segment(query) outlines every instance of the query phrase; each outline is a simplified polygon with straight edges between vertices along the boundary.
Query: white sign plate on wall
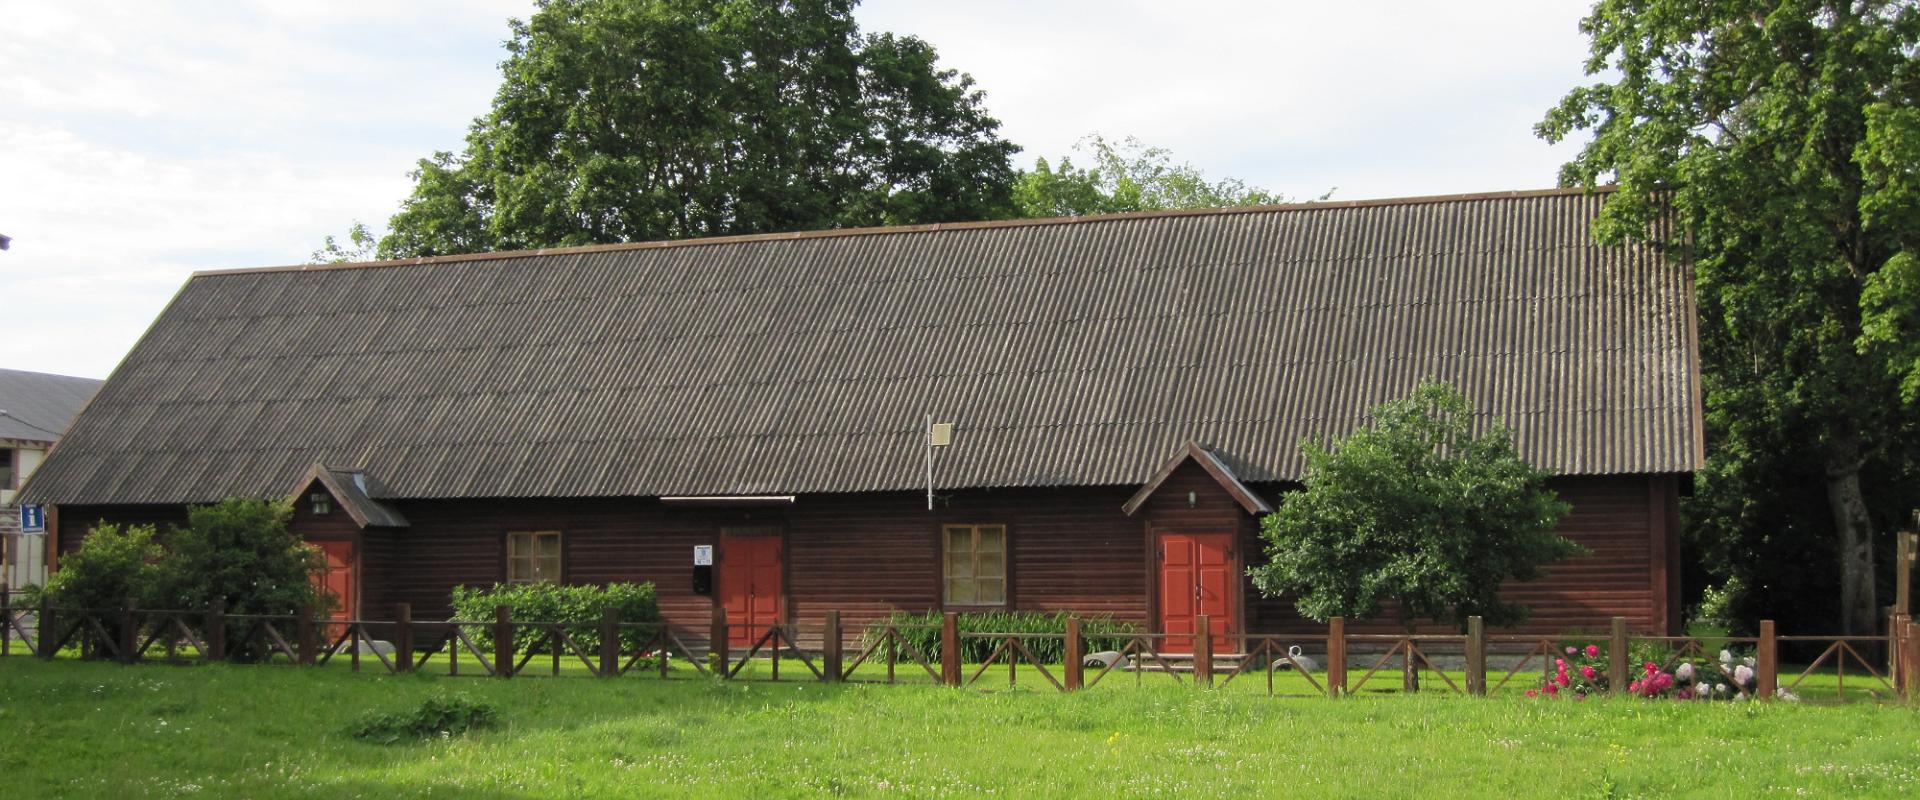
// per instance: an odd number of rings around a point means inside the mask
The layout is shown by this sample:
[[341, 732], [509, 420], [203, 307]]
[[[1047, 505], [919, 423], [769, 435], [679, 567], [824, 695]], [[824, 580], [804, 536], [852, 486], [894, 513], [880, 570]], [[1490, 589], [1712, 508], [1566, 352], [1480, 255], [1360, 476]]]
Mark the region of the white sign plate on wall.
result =
[[713, 546], [709, 545], [698, 545], [694, 547], [693, 562], [694, 566], [711, 566], [713, 563]]

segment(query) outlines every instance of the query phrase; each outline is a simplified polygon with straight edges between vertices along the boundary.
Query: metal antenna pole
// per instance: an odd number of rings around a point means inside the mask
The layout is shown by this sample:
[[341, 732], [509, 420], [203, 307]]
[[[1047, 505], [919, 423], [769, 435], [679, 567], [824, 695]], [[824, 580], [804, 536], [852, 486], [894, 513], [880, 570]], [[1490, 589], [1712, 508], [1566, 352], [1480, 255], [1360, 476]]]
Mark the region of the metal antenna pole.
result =
[[934, 508], [933, 455], [933, 440], [932, 436], [933, 424], [933, 418], [930, 413], [926, 415], [923, 433], [926, 457], [925, 461], [927, 488], [927, 510], [931, 512]]

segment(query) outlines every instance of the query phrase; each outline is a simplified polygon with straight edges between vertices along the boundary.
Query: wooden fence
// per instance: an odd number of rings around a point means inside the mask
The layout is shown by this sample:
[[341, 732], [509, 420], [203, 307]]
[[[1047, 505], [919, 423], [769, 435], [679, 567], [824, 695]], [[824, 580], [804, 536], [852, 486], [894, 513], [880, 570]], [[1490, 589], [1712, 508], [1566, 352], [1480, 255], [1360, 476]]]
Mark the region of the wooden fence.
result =
[[[608, 608], [595, 625], [513, 619], [504, 605], [488, 620], [416, 621], [404, 603], [389, 620], [334, 620], [304, 615], [228, 614], [219, 603], [202, 610], [72, 609], [45, 604], [19, 608], [0, 590], [0, 656], [29, 655], [48, 660], [75, 648], [83, 657], [127, 663], [249, 660], [314, 667], [344, 660], [355, 672], [368, 668], [395, 674], [444, 670], [444, 674], [508, 677], [578, 673], [607, 679], [631, 674], [747, 680], [904, 683], [967, 687], [1003, 668], [1009, 688], [1018, 686], [1023, 672], [1039, 685], [1061, 691], [1091, 690], [1118, 672], [1205, 688], [1263, 679], [1266, 693], [1276, 695], [1276, 673], [1292, 673], [1295, 690], [1337, 699], [1398, 678], [1399, 690], [1488, 695], [1536, 688], [1555, 671], [1565, 638], [1488, 633], [1477, 616], [1462, 634], [1354, 634], [1336, 617], [1320, 635], [1235, 634], [1239, 653], [1217, 653], [1208, 617], [1199, 617], [1190, 652], [1172, 652], [1161, 633], [1084, 634], [1079, 617], [1068, 617], [1065, 633], [1008, 633], [961, 631], [952, 612], [936, 627], [879, 623], [856, 632], [843, 628], [839, 611], [828, 611], [818, 626], [748, 626], [730, 622], [718, 606], [704, 632], [661, 622], [628, 622]], [[1754, 697], [1769, 702], [1780, 688], [1795, 691], [1823, 668], [1834, 672], [1839, 700], [1847, 698], [1847, 670], [1852, 669], [1855, 695], [1920, 702], [1920, 623], [1897, 615], [1887, 636], [1779, 635], [1772, 621], [1762, 621], [1755, 637], [1717, 637], [1711, 642], [1753, 649]], [[1616, 616], [1606, 636], [1580, 635], [1569, 638], [1605, 644], [1606, 676], [1635, 675], [1629, 656], [1636, 645], [1657, 647], [1667, 672], [1687, 662], [1711, 674], [1723, 669], [1698, 638], [1636, 635]], [[1781, 682], [1780, 644], [1818, 649], [1819, 655]], [[962, 652], [969, 643], [984, 643], [990, 655], [965, 664]], [[1036, 647], [1063, 655], [1059, 660], [1036, 656]], [[930, 636], [938, 643], [930, 650], [914, 643]], [[584, 647], [580, 640], [590, 630], [598, 642]], [[1624, 691], [1625, 679], [1611, 681], [1610, 691]], [[820, 643], [810, 650], [799, 647], [801, 639]], [[1504, 664], [1489, 666], [1496, 652]]]

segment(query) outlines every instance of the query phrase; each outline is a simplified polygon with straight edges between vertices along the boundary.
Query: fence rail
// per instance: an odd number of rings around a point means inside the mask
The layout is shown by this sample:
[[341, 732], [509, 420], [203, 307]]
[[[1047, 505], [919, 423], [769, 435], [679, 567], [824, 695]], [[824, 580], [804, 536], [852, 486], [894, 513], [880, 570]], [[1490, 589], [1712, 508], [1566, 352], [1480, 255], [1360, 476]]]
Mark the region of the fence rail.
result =
[[[1084, 633], [1079, 617], [1069, 616], [1064, 633], [962, 632], [952, 612], [937, 626], [877, 623], [849, 632], [838, 611], [827, 611], [820, 626], [731, 623], [719, 607], [705, 632], [664, 622], [628, 622], [607, 608], [597, 623], [513, 619], [504, 605], [488, 620], [417, 621], [403, 603], [390, 620], [331, 619], [305, 614], [228, 613], [218, 602], [205, 609], [77, 609], [47, 604], [21, 607], [0, 591], [0, 656], [32, 655], [48, 661], [70, 649], [87, 658], [127, 663], [243, 660], [319, 667], [344, 660], [355, 673], [368, 666], [389, 674], [424, 672], [504, 678], [577, 673], [602, 678], [649, 673], [661, 679], [717, 677], [724, 680], [922, 683], [973, 687], [996, 668], [1004, 668], [1008, 687], [1019, 687], [1024, 672], [1042, 687], [1065, 692], [1094, 689], [1116, 671], [1200, 687], [1222, 687], [1264, 675], [1264, 693], [1346, 697], [1373, 685], [1383, 671], [1400, 674], [1400, 691], [1442, 690], [1471, 696], [1509, 692], [1553, 679], [1565, 640], [1605, 642], [1606, 691], [1624, 692], [1635, 671], [1633, 652], [1651, 653], [1641, 667], [1677, 673], [1684, 665], [1709, 682], [1738, 685], [1741, 694], [1768, 701], [1783, 691], [1798, 694], [1823, 667], [1832, 671], [1834, 701], [1862, 696], [1920, 702], [1920, 625], [1904, 614], [1890, 619], [1888, 636], [1778, 635], [1772, 621], [1761, 621], [1758, 636], [1705, 638], [1630, 634], [1625, 618], [1614, 618], [1607, 637], [1488, 634], [1476, 616], [1463, 634], [1348, 634], [1344, 619], [1332, 618], [1323, 634], [1215, 634], [1204, 615], [1191, 633]], [[1819, 653], [1782, 683], [1779, 648], [1783, 644]], [[1710, 646], [1752, 648], [1751, 664], [1713, 657]], [[983, 659], [963, 663], [969, 645], [989, 651]], [[1167, 645], [1175, 640], [1192, 645], [1177, 651]], [[1507, 661], [1490, 667], [1493, 650]], [[1223, 640], [1237, 652], [1217, 650]], [[804, 650], [802, 638], [820, 644]], [[1280, 672], [1300, 679], [1279, 681]]]

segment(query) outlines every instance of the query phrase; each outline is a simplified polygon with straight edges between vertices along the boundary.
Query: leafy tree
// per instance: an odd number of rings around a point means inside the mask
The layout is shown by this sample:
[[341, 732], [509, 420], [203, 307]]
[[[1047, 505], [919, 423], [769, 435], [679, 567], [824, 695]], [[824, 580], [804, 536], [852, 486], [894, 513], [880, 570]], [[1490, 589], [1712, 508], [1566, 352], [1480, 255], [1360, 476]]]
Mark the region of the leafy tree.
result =
[[216, 599], [223, 600], [229, 614], [291, 614], [308, 607], [324, 611], [334, 600], [317, 589], [311, 577], [321, 566], [318, 554], [288, 530], [292, 509], [288, 501], [253, 498], [231, 498], [220, 503], [190, 508], [188, 526], [174, 529], [165, 538], [165, 555], [157, 562], [153, 602], [158, 608], [201, 609]]
[[325, 237], [321, 248], [312, 252], [309, 262], [315, 264], [334, 264], [370, 261], [378, 258], [378, 240], [361, 221], [355, 220], [349, 228], [343, 242], [330, 235]]
[[1299, 614], [1322, 622], [1333, 616], [1368, 618], [1380, 614], [1386, 601], [1395, 601], [1400, 619], [1410, 630], [1420, 618], [1463, 624], [1475, 614], [1498, 626], [1524, 620], [1528, 609], [1497, 597], [1503, 581], [1536, 579], [1544, 565], [1582, 551], [1554, 529], [1569, 507], [1545, 486], [1546, 475], [1517, 457], [1508, 431], [1497, 425], [1479, 436], [1473, 433], [1473, 411], [1462, 395], [1449, 384], [1427, 381], [1402, 398], [1371, 409], [1373, 423], [1337, 443], [1302, 442], [1306, 463], [1303, 489], [1288, 495], [1279, 509], [1261, 521], [1270, 562], [1249, 571], [1256, 585], [1269, 596], [1294, 595]]
[[969, 76], [937, 68], [934, 47], [915, 37], [860, 33], [851, 12], [855, 0], [543, 0], [528, 21], [512, 20], [501, 84], [489, 112], [474, 121], [461, 154], [442, 152], [419, 162], [413, 190], [378, 248], [383, 257], [986, 218], [1008, 213], [1015, 146], [1001, 140]]
[[[1789, 0], [1702, 3], [1689, 0], [1600, 0], [1582, 26], [1592, 41], [1587, 71], [1610, 78], [1572, 90], [1536, 129], [1551, 142], [1588, 130], [1594, 138], [1560, 174], [1565, 185], [1619, 182], [1595, 228], [1602, 239], [1651, 241], [1696, 265], [1708, 432], [1714, 443], [1691, 514], [1690, 538], [1729, 559], [1715, 566], [1757, 591], [1770, 592], [1766, 572], [1782, 569], [1770, 556], [1837, 554], [1837, 610], [1845, 632], [1868, 633], [1875, 626], [1875, 548], [1914, 490], [1895, 490], [1871, 502], [1868, 490], [1913, 469], [1914, 405], [1902, 410], [1896, 382], [1915, 373], [1914, 246], [1920, 242], [1920, 203], [1912, 189], [1920, 152], [1913, 140], [1920, 89], [1920, 7], [1887, 1]], [[1800, 505], [1779, 516], [1757, 512], [1785, 497], [1805, 497], [1808, 479], [1823, 491], [1828, 520], [1812, 519]], [[1820, 606], [1830, 591], [1771, 598], [1783, 610]]]
[[1234, 177], [1210, 182], [1202, 171], [1186, 163], [1173, 164], [1170, 150], [1149, 146], [1130, 136], [1116, 144], [1097, 134], [1084, 138], [1075, 149], [1089, 154], [1093, 167], [1076, 167], [1070, 157], [1062, 157], [1057, 168], [1041, 157], [1032, 170], [1021, 173], [1013, 189], [1014, 214], [1019, 217], [1044, 217], [1177, 209], [1210, 208], [1287, 203], [1287, 197], [1250, 186]]

